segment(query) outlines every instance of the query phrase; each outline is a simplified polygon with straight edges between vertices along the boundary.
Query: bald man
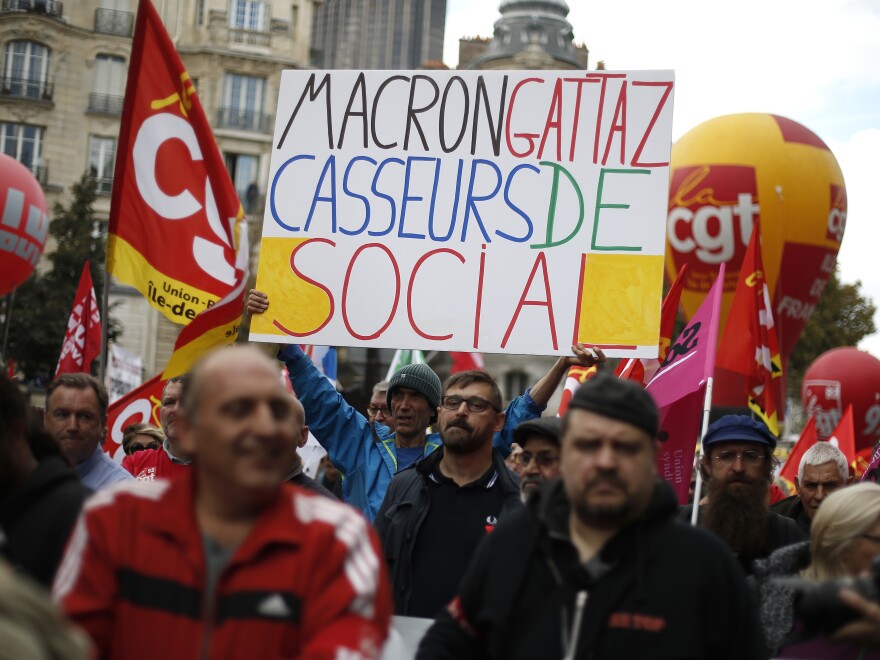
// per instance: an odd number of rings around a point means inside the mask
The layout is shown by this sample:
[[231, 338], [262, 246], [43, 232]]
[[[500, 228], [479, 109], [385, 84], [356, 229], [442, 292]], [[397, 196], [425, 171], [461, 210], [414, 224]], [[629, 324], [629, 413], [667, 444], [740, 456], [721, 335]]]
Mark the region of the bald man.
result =
[[[285, 480], [296, 485], [324, 496], [339, 500], [336, 495], [314, 479], [305, 474], [303, 461], [295, 450], [293, 460], [287, 474]], [[304, 447], [308, 440], [309, 434], [308, 428], [305, 424], [305, 413], [302, 405], [296, 397], [291, 397], [293, 409], [293, 427], [298, 449]]]
[[280, 384], [275, 364], [253, 348], [236, 347], [211, 354], [196, 366], [182, 393], [182, 414], [177, 423], [180, 445], [193, 459], [193, 469], [180, 479], [136, 482], [135, 487], [110, 489], [87, 505], [70, 542], [54, 585], [55, 596], [73, 620], [91, 636], [99, 657], [153, 658], [158, 657], [333, 657], [376, 658], [387, 634], [392, 600], [374, 534], [360, 514], [351, 508], [283, 482], [305, 430], [299, 407]]

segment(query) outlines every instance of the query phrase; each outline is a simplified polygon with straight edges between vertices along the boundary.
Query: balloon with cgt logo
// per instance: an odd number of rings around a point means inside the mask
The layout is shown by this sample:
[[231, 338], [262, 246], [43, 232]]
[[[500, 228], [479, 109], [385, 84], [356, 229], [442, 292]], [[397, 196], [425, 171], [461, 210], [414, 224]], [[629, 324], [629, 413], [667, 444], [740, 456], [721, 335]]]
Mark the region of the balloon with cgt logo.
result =
[[[763, 262], [772, 302], [783, 368], [835, 268], [836, 259], [846, 224], [847, 198], [842, 172], [831, 150], [816, 134], [793, 120], [770, 114], [747, 113], [719, 117], [702, 123], [681, 137], [672, 148], [667, 228], [666, 274], [672, 281], [683, 263], [689, 264], [680, 301], [687, 319], [697, 311], [721, 263], [727, 263], [720, 325], [724, 328], [755, 219], [760, 218]], [[716, 368], [713, 405], [739, 407], [747, 405], [742, 375]], [[778, 383], [777, 402], [782, 412], [783, 378]]]
[[5, 295], [20, 286], [32, 273], [43, 252], [47, 237], [49, 220], [45, 197], [38, 181], [23, 164], [4, 154], [0, 154], [0, 295]]

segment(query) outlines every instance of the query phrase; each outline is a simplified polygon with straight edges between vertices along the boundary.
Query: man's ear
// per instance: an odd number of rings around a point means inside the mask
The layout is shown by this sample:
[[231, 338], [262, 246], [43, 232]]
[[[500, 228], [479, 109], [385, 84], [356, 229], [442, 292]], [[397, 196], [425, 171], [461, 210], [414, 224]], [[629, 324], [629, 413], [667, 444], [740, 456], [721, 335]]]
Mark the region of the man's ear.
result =
[[800, 485], [798, 477], [796, 476], [794, 479], [794, 484], [797, 492], [801, 491], [800, 490]]
[[298, 439], [297, 444], [298, 448], [302, 448], [307, 444], [309, 435], [309, 427], [306, 425], [304, 425], [301, 430], [301, 437]]
[[493, 429], [495, 432], [499, 432], [503, 429], [506, 417], [506, 412], [501, 412], [496, 414], [496, 420]]

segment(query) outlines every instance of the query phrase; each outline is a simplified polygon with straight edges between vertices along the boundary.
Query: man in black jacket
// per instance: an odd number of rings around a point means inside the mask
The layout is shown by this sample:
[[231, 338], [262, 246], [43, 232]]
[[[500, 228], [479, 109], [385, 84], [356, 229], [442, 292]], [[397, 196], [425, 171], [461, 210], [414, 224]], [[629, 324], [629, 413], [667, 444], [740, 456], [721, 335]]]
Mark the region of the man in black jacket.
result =
[[713, 536], [675, 520], [676, 500], [671, 488], [656, 478], [658, 412], [650, 396], [634, 383], [600, 375], [581, 387], [570, 402], [562, 435], [561, 481], [548, 482], [524, 510], [509, 517], [481, 545], [461, 584], [459, 594], [439, 617], [422, 642], [417, 657], [425, 659], [640, 658], [748, 659], [761, 657], [762, 648], [757, 625], [749, 606], [745, 580], [728, 550]]
[[382, 541], [392, 581], [396, 615], [432, 617], [454, 596], [459, 581], [478, 544], [509, 511], [522, 507], [518, 483], [492, 444], [494, 434], [503, 428], [505, 417], [499, 388], [491, 376], [481, 370], [455, 373], [445, 383], [438, 416], [442, 447], [393, 477], [374, 524]]
[[60, 447], [52, 437], [35, 428], [28, 429], [26, 403], [17, 386], [4, 376], [0, 376], [0, 551], [16, 569], [28, 574], [46, 587], [50, 587], [67, 540], [85, 499], [92, 492], [80, 483], [76, 473], [62, 456]]

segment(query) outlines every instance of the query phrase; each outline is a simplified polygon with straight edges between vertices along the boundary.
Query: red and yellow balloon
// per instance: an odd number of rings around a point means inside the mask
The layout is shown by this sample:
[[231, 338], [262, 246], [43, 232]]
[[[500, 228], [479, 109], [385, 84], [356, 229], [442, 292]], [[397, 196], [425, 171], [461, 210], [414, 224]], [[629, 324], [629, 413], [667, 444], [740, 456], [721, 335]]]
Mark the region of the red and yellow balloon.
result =
[[0, 295], [5, 295], [21, 285], [32, 273], [43, 252], [47, 237], [49, 220], [46, 200], [39, 183], [24, 165], [4, 154], [0, 154]]
[[[832, 152], [818, 136], [797, 122], [771, 114], [746, 113], [719, 117], [702, 123], [681, 137], [673, 147], [670, 166], [671, 177], [668, 209], [666, 273], [672, 281], [683, 263], [689, 264], [680, 304], [689, 319], [701, 304], [721, 263], [727, 263], [721, 324], [724, 328], [741, 266], [755, 220], [760, 218], [762, 237], [762, 257], [773, 302], [774, 316], [784, 366], [833, 271], [846, 223], [847, 201], [843, 174]], [[713, 402], [721, 406], [746, 406], [742, 376], [717, 368]]]

